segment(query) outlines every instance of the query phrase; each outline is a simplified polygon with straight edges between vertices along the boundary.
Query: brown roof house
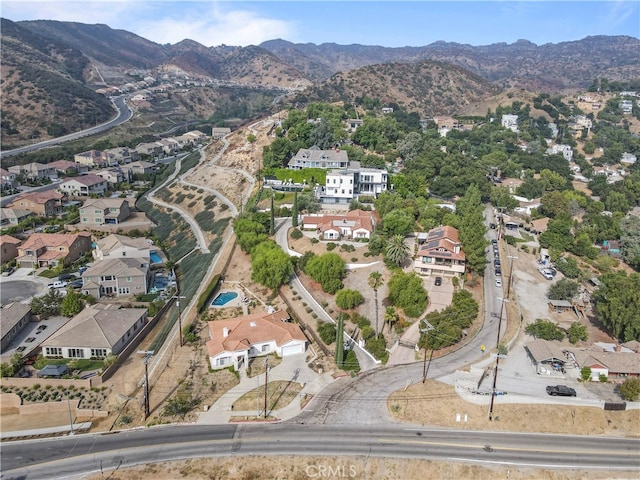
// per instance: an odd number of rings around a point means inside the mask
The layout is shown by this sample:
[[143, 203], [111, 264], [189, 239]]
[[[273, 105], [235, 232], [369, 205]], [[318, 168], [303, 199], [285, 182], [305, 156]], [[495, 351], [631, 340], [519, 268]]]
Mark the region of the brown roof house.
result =
[[146, 238], [133, 238], [118, 234], [112, 234], [103, 238], [96, 242], [95, 247], [92, 253], [93, 257], [98, 260], [102, 260], [116, 258], [133, 258], [142, 259], [149, 264], [150, 260], [150, 254], [152, 246]]
[[151, 283], [152, 274], [148, 261], [137, 258], [112, 258], [98, 261], [81, 275], [83, 280], [82, 292], [97, 298], [104, 296], [123, 296], [147, 293]]
[[0, 235], [0, 263], [8, 262], [12, 260], [18, 256], [18, 247], [21, 243], [21, 240], [15, 238], [9, 235]]
[[31, 311], [30, 306], [15, 302], [5, 305], [3, 305], [0, 310], [0, 327], [2, 339], [1, 340], [0, 348], [3, 352], [6, 351], [13, 340], [20, 332], [31, 320]]
[[88, 196], [92, 194], [99, 195], [104, 195], [105, 191], [107, 190], [108, 184], [107, 180], [95, 174], [84, 175], [70, 178], [59, 184], [58, 189], [63, 193], [74, 196]]
[[375, 212], [369, 211], [357, 210], [350, 211], [342, 215], [307, 215], [302, 218], [302, 230], [316, 230], [322, 240], [338, 240], [342, 238], [349, 239], [369, 239], [374, 230], [376, 222], [376, 216]]
[[103, 359], [110, 354], [116, 355], [123, 351], [136, 336], [147, 322], [147, 310], [138, 308], [114, 308], [113, 304], [107, 308], [96, 305], [86, 308], [43, 342], [42, 349], [44, 358], [72, 358]]
[[80, 224], [88, 226], [115, 225], [122, 223], [130, 216], [130, 206], [127, 200], [120, 198], [99, 198], [95, 199], [87, 199], [79, 210], [80, 220]]
[[31, 216], [36, 215], [30, 210], [25, 210], [14, 208], [0, 208], [0, 225], [17, 225], [23, 220]]
[[591, 369], [591, 381], [599, 381], [600, 374], [610, 379], [617, 379], [636, 378], [640, 377], [640, 354], [627, 348], [621, 349], [620, 347], [611, 351], [602, 348], [597, 345], [593, 345], [585, 350], [569, 350], [579, 368], [587, 367]]
[[325, 169], [342, 168], [347, 168], [349, 164], [348, 156], [346, 150], [335, 149], [321, 150], [318, 146], [314, 146], [308, 149], [300, 149], [292, 159], [288, 162], [288, 168], [298, 170], [305, 168], [321, 168]]
[[65, 265], [71, 264], [91, 249], [91, 234], [87, 232], [81, 232], [74, 234], [50, 233], [42, 233], [32, 234], [22, 245], [18, 247], [18, 256], [17, 261], [20, 267], [32, 268], [45, 267], [49, 266], [54, 267], [61, 263]]
[[466, 258], [464, 252], [462, 251], [457, 229], [450, 226], [442, 226], [430, 230], [424, 243], [420, 248], [418, 252], [417, 258], [414, 263], [414, 270], [421, 275], [457, 277], [462, 277], [465, 272]]
[[245, 316], [208, 322], [210, 339], [206, 344], [212, 370], [233, 366], [236, 371], [247, 365], [250, 358], [275, 352], [282, 357], [305, 352], [307, 339], [298, 325], [288, 322], [289, 316], [284, 310], [272, 313], [264, 312], [255, 313]]
[[62, 201], [63, 195], [53, 190], [45, 190], [47, 191], [42, 191], [25, 194], [19, 196], [8, 205], [9, 208], [28, 210], [40, 216], [55, 216], [62, 213]]

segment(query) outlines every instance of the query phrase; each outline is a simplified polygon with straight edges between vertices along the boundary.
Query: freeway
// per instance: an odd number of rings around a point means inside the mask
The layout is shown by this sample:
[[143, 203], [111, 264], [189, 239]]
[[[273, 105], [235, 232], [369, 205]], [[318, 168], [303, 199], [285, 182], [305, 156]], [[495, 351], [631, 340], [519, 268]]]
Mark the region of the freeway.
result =
[[479, 462], [491, 464], [548, 468], [603, 469], [610, 471], [637, 471], [640, 467], [640, 439], [491, 432], [462, 431], [396, 426], [352, 427], [338, 426], [304, 426], [280, 424], [248, 425], [214, 426], [165, 426], [108, 434], [83, 435], [35, 441], [3, 443], [2, 479], [22, 479], [79, 478], [84, 475], [143, 464], [164, 462], [188, 458], [254, 455], [294, 455], [327, 456], [367, 455], [377, 457]]
[[91, 128], [60, 137], [14, 149], [0, 152], [0, 158], [3, 158], [56, 145], [105, 131], [130, 120], [133, 115], [133, 113], [126, 103], [126, 96], [118, 96], [111, 99], [113, 105], [117, 112], [115, 116], [109, 121]]

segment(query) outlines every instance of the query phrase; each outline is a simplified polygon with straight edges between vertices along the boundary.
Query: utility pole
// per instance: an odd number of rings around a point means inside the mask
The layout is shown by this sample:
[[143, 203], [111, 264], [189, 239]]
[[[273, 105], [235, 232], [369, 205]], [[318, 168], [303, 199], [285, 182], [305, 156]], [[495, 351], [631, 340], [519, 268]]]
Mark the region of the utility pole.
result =
[[267, 356], [265, 359], [265, 392], [264, 397], [265, 395], [264, 402], [264, 417], [266, 420], [268, 412], [268, 410], [267, 412], [268, 406], [268, 373], [269, 369], [268, 358]]
[[424, 353], [423, 374], [423, 379], [422, 383], [426, 383], [427, 369], [427, 354], [428, 336], [428, 332], [435, 328], [425, 319], [420, 320], [425, 324], [424, 328], [420, 329], [421, 332], [425, 334], [424, 347]]
[[176, 298], [176, 305], [178, 309], [178, 314], [179, 334], [180, 346], [182, 347], [184, 343], [183, 340], [182, 325], [181, 318], [180, 299], [183, 299], [187, 297], [183, 296], [180, 296], [176, 294], [172, 298]]
[[148, 364], [149, 360], [154, 353], [154, 351], [137, 351], [138, 354], [144, 354], [143, 363], [145, 367], [144, 393], [145, 411], [145, 421], [149, 417], [150, 413], [149, 388]]
[[518, 258], [519, 257], [515, 256], [508, 255], [507, 258], [510, 259], [510, 269], [508, 278], [507, 293], [506, 298], [509, 298], [510, 294], [511, 287], [512, 281], [513, 261], [513, 260]]
[[500, 339], [500, 334], [502, 317], [504, 308], [504, 304], [509, 300], [505, 298], [501, 298], [502, 304], [499, 317], [497, 338], [496, 347], [496, 360], [494, 372], [491, 397], [490, 401], [489, 416], [489, 420], [492, 421], [493, 419], [493, 414], [494, 402], [496, 394], [497, 377], [498, 373], [500, 355], [499, 351]]

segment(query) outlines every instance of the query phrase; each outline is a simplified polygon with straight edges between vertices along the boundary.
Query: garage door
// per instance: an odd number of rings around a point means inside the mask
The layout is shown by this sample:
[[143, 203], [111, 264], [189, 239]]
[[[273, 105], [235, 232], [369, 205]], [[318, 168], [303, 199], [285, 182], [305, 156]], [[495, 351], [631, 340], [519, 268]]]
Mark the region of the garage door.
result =
[[297, 344], [293, 345], [285, 346], [282, 349], [282, 357], [294, 354], [303, 353], [304, 353], [304, 346], [301, 344]]

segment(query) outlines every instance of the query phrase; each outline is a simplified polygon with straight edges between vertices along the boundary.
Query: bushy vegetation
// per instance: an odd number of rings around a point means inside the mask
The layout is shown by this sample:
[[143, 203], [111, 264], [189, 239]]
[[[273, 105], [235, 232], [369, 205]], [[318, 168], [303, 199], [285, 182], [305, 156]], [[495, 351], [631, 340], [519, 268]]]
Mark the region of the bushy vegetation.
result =
[[205, 290], [201, 294], [198, 299], [197, 306], [197, 311], [200, 315], [208, 306], [208, 303], [217, 289], [220, 281], [220, 274], [216, 274], [210, 282]]
[[315, 255], [311, 255], [301, 267], [303, 271], [321, 285], [323, 291], [333, 294], [343, 287], [342, 279], [346, 273], [346, 266], [344, 261], [337, 253], [327, 253], [319, 256]]
[[326, 345], [331, 345], [336, 339], [336, 325], [331, 322], [317, 321], [317, 328], [318, 334], [322, 340]]
[[[428, 332], [428, 348], [435, 350], [457, 343], [464, 335], [464, 330], [470, 326], [477, 317], [479, 312], [479, 307], [477, 303], [473, 298], [471, 293], [465, 290], [459, 290], [454, 293], [451, 305], [441, 311], [429, 313], [425, 318], [435, 329]], [[419, 346], [424, 347], [424, 334], [419, 342]]]
[[337, 306], [343, 309], [352, 309], [364, 303], [364, 297], [360, 292], [356, 290], [345, 289], [343, 290], [339, 290], [336, 294], [336, 302]]
[[636, 402], [640, 397], [640, 379], [636, 378], [631, 378], [633, 379], [628, 379], [619, 386], [618, 389], [619, 392], [626, 401], [631, 401]]
[[525, 329], [526, 333], [536, 338], [547, 340], [563, 340], [565, 336], [564, 332], [553, 322], [549, 320], [536, 319], [534, 323], [527, 325]]
[[428, 295], [424, 287], [422, 279], [414, 273], [407, 273], [400, 271], [394, 274], [388, 282], [389, 298], [390, 303], [395, 306], [402, 309], [405, 315], [415, 318], [419, 317], [424, 311], [427, 305]]

